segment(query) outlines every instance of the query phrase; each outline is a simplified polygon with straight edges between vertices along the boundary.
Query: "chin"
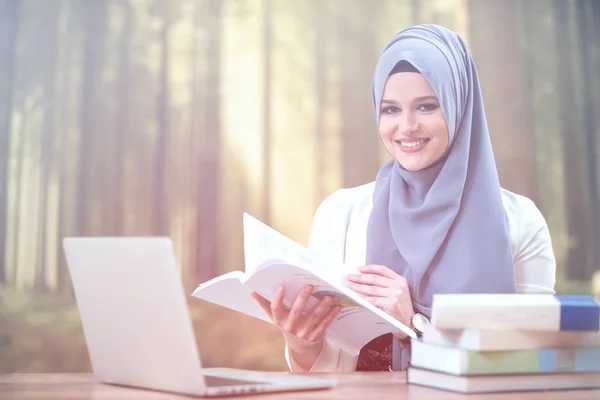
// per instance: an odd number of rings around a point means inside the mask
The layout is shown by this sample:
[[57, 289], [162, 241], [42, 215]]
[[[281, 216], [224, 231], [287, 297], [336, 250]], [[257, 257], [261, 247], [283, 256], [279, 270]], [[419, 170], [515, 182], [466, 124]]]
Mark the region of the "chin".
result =
[[426, 169], [426, 167], [420, 166], [405, 166], [401, 164], [405, 170], [412, 172], [416, 172], [420, 171], [424, 169]]
[[403, 157], [401, 158], [395, 157], [399, 164], [406, 170], [412, 172], [417, 172], [426, 168], [431, 165], [430, 163], [416, 162], [413, 160], [408, 161]]

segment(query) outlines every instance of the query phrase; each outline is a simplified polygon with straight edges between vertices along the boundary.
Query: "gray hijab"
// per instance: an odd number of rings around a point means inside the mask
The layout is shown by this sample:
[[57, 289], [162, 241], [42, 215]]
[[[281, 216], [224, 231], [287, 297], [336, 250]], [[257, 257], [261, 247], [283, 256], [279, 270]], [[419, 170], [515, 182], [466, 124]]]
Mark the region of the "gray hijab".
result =
[[[499, 181], [491, 145], [478, 77], [473, 60], [463, 40], [455, 33], [443, 27], [432, 25], [419, 25], [399, 32], [386, 47], [377, 65], [372, 84], [373, 101], [377, 122], [384, 86], [389, 74], [400, 61], [407, 61], [420, 72], [432, 88], [439, 101], [449, 132], [449, 146], [443, 157], [429, 168], [415, 172], [407, 171], [394, 159], [384, 164], [377, 175], [373, 200], [373, 207], [367, 229], [367, 264], [385, 265], [407, 279], [415, 309], [430, 317], [433, 293], [516, 293], [516, 287], [513, 258], [505, 212], [502, 201]], [[394, 345], [394, 369], [406, 368], [407, 354], [403, 355], [402, 368], [397, 365], [398, 347]]]

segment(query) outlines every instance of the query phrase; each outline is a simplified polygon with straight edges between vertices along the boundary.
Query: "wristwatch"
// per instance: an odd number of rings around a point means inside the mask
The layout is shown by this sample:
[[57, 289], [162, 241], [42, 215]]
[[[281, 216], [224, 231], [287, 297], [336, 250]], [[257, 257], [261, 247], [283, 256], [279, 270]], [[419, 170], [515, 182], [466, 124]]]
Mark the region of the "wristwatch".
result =
[[[424, 331], [425, 324], [429, 324], [430, 322], [428, 318], [424, 315], [419, 313], [415, 313], [411, 318], [410, 323], [410, 327], [417, 335], [417, 337], [421, 338]], [[402, 346], [403, 347], [407, 346], [411, 339], [409, 335], [399, 341]]]
[[418, 337], [421, 337], [423, 333], [425, 328], [424, 327], [425, 325], [430, 323], [429, 319], [424, 315], [420, 313], [417, 312], [412, 316], [411, 321], [411, 327]]

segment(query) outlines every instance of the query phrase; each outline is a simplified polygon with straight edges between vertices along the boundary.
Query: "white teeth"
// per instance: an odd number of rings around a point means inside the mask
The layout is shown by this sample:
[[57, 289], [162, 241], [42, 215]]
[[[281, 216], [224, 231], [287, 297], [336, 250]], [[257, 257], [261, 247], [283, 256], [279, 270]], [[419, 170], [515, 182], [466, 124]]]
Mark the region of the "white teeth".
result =
[[426, 142], [428, 140], [424, 139], [416, 142], [413, 141], [409, 142], [400, 141], [400, 143], [402, 146], [410, 148], [418, 146]]

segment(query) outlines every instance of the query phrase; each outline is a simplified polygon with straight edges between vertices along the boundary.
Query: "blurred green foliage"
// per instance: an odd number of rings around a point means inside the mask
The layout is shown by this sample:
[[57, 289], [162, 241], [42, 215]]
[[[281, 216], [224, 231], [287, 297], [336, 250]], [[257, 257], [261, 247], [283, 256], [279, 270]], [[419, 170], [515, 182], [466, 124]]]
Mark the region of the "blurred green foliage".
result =
[[555, 287], [555, 291], [560, 294], [577, 294], [590, 295], [592, 292], [592, 282], [586, 281], [565, 281], [557, 280]]
[[17, 372], [82, 372], [91, 370], [77, 309], [72, 300], [55, 295], [50, 295], [0, 288], [0, 373]]
[[[78, 311], [72, 298], [3, 288], [0, 287], [0, 373], [23, 372], [89, 372], [91, 368]], [[193, 298], [190, 302], [190, 311], [203, 364], [208, 367], [220, 366], [266, 370], [283, 370], [287, 368], [284, 357], [284, 342], [279, 331], [273, 326], [264, 322]]]
[[[78, 312], [72, 298], [62, 296], [0, 288], [0, 373], [23, 372], [87, 372], [91, 369]], [[221, 366], [275, 371], [287, 369], [284, 357], [284, 342], [279, 331], [273, 326], [262, 321], [192, 298], [189, 305], [199, 350], [202, 354], [202, 364], [208, 367]], [[571, 282], [557, 282], [556, 289], [558, 293], [571, 294], [589, 294], [592, 290], [592, 282]]]

